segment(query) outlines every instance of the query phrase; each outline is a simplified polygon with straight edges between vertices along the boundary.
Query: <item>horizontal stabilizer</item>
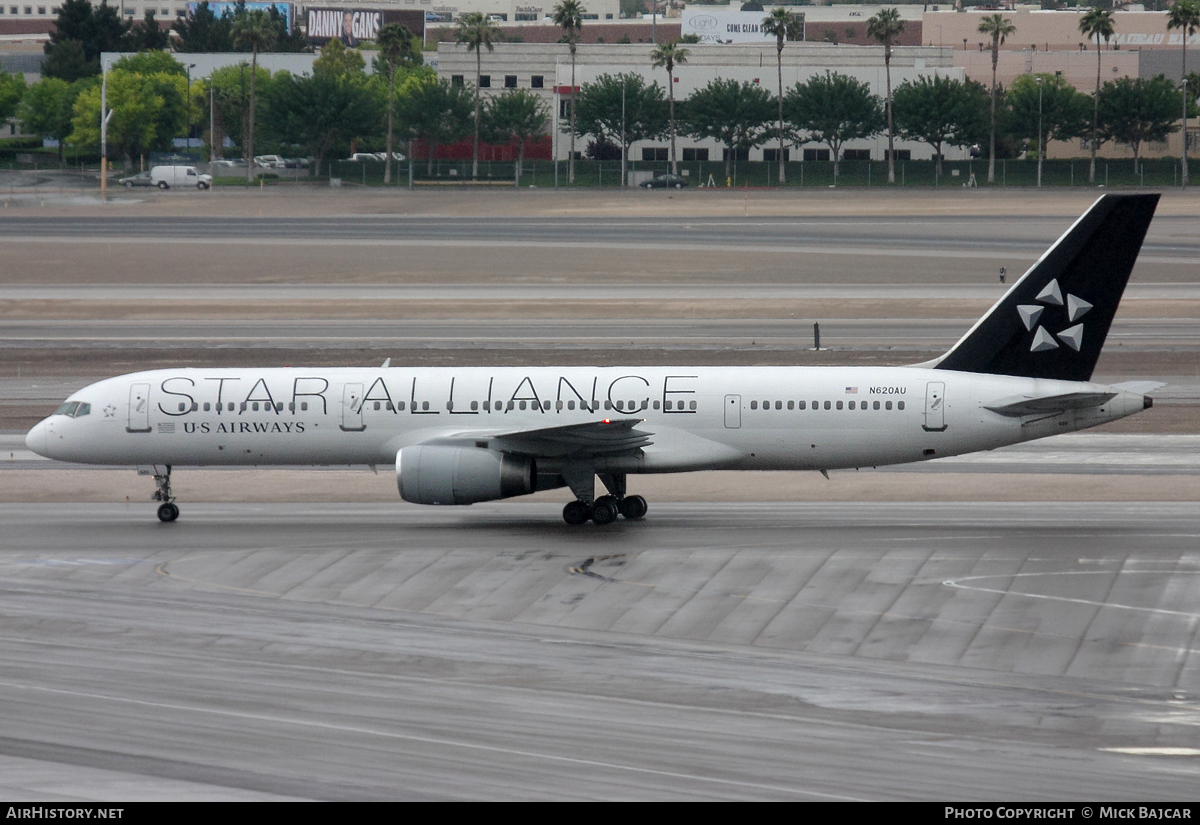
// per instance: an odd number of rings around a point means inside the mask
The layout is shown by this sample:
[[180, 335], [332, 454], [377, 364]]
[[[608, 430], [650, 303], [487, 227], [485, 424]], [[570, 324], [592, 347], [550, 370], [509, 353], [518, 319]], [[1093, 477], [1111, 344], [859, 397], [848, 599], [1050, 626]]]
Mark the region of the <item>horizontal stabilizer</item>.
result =
[[1116, 389], [1141, 395], [1145, 395], [1167, 385], [1165, 382], [1161, 382], [1145, 380], [1118, 383], [1113, 385]]
[[1074, 409], [1082, 409], [1098, 406], [1107, 402], [1116, 396], [1116, 392], [1075, 392], [1041, 397], [1015, 396], [1001, 399], [992, 404], [984, 405], [986, 409], [1004, 416], [1013, 417], [1052, 414]]

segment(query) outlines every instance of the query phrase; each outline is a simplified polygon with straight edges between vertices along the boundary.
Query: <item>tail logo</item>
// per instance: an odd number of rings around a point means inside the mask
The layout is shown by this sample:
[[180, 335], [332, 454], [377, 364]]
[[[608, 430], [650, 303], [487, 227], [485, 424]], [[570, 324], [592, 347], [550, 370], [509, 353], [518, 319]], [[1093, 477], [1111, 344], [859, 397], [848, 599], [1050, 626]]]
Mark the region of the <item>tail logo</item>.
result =
[[[1092, 308], [1092, 304], [1068, 292], [1064, 303], [1062, 291], [1056, 279], [1052, 279], [1038, 294], [1035, 299], [1041, 304], [1023, 304], [1016, 307], [1021, 320], [1027, 331], [1034, 332], [1030, 348], [1030, 352], [1044, 352], [1060, 348], [1058, 340], [1077, 352], [1081, 349], [1084, 325], [1076, 322]], [[1055, 334], [1049, 332], [1038, 323], [1048, 306], [1065, 307], [1066, 322], [1073, 325]]]

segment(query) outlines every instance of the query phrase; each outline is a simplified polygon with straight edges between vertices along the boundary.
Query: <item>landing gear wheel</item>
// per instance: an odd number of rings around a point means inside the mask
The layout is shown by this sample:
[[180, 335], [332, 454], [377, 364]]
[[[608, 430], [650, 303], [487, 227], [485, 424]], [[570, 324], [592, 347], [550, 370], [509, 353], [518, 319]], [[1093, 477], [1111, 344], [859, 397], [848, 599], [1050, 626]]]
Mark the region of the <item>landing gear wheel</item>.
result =
[[616, 520], [619, 514], [619, 508], [617, 500], [610, 496], [604, 496], [596, 500], [592, 512], [592, 518], [595, 523], [599, 525], [603, 525], [610, 524]]
[[586, 503], [580, 500], [575, 500], [565, 505], [563, 512], [563, 517], [565, 522], [570, 525], [579, 525], [585, 523], [589, 518], [591, 514], [590, 509]]
[[633, 495], [625, 498], [620, 501], [620, 511], [622, 516], [629, 520], [638, 520], [644, 517], [648, 509], [648, 505], [644, 497], [637, 495]]
[[180, 512], [178, 506], [173, 503], [168, 502], [160, 505], [157, 512], [159, 520], [165, 523], [174, 522], [178, 517]]

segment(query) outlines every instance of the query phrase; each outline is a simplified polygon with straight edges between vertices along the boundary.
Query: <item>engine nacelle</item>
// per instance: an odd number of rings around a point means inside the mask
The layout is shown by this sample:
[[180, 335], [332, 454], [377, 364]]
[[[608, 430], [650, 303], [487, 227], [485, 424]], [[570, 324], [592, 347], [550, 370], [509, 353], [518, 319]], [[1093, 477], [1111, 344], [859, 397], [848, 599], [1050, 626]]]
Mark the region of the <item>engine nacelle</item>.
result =
[[403, 448], [398, 452], [396, 462], [397, 482], [400, 495], [405, 501], [424, 504], [462, 505], [533, 493], [536, 489], [536, 462], [531, 458], [516, 457], [482, 448], [417, 445]]

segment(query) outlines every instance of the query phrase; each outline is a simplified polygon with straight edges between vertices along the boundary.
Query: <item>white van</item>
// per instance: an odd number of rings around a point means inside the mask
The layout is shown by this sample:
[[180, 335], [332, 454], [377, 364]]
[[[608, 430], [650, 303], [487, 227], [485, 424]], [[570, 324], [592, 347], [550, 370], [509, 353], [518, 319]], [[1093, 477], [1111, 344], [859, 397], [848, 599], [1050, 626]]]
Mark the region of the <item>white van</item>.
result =
[[168, 189], [173, 186], [190, 187], [201, 189], [206, 189], [210, 188], [212, 181], [211, 175], [199, 173], [194, 166], [156, 166], [151, 168], [151, 180], [153, 185], [161, 189]]

